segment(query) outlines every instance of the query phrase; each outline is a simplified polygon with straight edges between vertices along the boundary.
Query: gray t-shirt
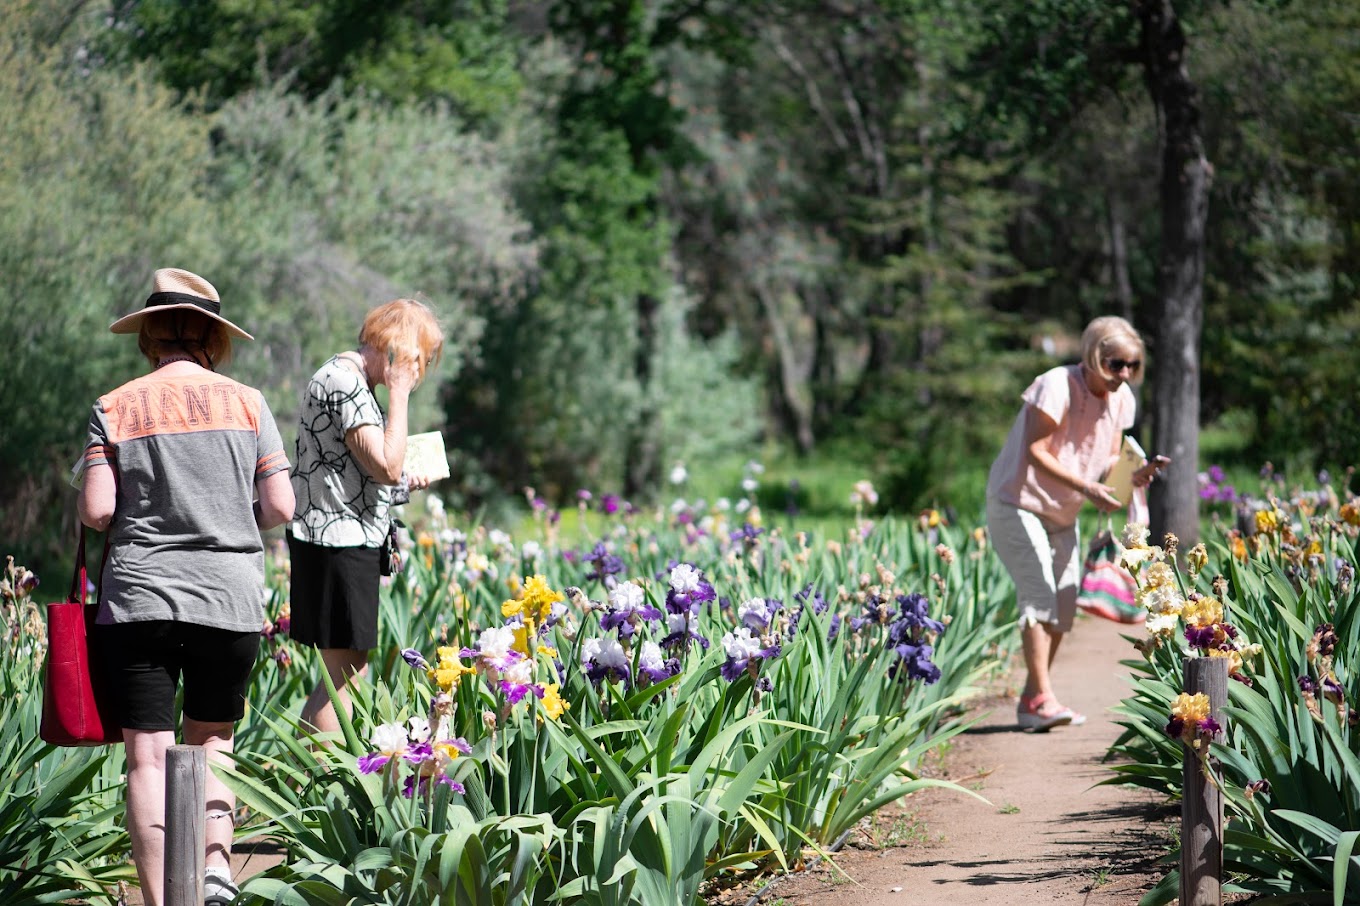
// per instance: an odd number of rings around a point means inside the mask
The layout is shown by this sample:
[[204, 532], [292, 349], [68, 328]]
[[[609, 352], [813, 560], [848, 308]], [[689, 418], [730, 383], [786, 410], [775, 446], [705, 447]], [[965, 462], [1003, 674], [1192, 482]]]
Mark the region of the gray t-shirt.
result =
[[242, 632], [262, 629], [266, 594], [263, 544], [253, 511], [256, 482], [289, 466], [272, 412], [259, 391], [205, 369], [169, 376], [156, 371], [130, 382], [99, 398], [92, 409], [86, 453], [74, 470], [79, 481], [88, 466], [107, 463], [115, 470], [117, 489], [115, 515], [110, 527], [108, 560], [103, 569], [99, 624], [171, 620]]
[[292, 481], [297, 504], [290, 531], [299, 540], [327, 547], [379, 547], [388, 532], [391, 489], [366, 474], [345, 444], [346, 432], [366, 424], [385, 428], [385, 417], [362, 375], [337, 355], [324, 363], [311, 379], [302, 399]]

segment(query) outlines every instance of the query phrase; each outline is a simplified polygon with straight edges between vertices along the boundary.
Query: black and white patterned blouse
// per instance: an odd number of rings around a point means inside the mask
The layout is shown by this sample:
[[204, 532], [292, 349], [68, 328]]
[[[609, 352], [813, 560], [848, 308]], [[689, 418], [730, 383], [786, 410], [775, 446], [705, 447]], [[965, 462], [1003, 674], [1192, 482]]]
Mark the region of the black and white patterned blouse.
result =
[[296, 538], [317, 545], [332, 547], [380, 547], [388, 530], [391, 488], [367, 476], [344, 442], [347, 431], [365, 425], [385, 426], [384, 414], [362, 375], [337, 355], [323, 364], [310, 380], [302, 401], [294, 462], [291, 478], [297, 504], [290, 530]]

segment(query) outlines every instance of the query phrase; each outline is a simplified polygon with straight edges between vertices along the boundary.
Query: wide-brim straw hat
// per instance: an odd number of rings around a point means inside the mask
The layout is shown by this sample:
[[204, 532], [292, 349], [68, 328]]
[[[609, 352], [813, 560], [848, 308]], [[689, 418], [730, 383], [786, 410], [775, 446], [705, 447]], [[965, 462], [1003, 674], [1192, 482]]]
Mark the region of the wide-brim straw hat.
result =
[[139, 332], [144, 317], [154, 312], [184, 309], [197, 311], [223, 324], [233, 336], [253, 341], [253, 336], [222, 316], [220, 298], [215, 288], [205, 279], [189, 271], [176, 268], [163, 268], [155, 271], [153, 282], [153, 292], [147, 299], [142, 309], [119, 318], [109, 327], [113, 333], [126, 334]]

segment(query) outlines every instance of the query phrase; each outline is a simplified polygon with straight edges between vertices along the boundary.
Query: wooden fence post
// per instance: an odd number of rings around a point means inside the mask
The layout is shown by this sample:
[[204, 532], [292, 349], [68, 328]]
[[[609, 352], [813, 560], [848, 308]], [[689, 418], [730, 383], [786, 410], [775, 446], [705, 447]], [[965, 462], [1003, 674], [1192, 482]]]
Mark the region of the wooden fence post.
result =
[[165, 857], [164, 893], [166, 906], [201, 906], [204, 900], [206, 797], [206, 752], [202, 746], [174, 745], [167, 750], [166, 764]]
[[[1183, 792], [1180, 870], [1180, 906], [1222, 906], [1223, 828], [1223, 799], [1221, 790], [1207, 779], [1199, 756], [1186, 747], [1183, 756]], [[1204, 693], [1209, 697], [1211, 715], [1220, 725], [1224, 725], [1223, 709], [1228, 699], [1228, 658], [1192, 657], [1184, 659], [1184, 691], [1189, 694]]]

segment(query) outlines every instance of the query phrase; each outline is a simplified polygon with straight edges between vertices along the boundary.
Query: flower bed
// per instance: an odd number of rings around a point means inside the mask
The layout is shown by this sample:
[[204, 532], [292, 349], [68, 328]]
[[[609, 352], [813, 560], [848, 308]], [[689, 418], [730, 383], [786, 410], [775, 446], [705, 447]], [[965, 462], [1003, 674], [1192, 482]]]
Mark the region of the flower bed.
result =
[[[951, 786], [914, 774], [920, 757], [964, 728], [962, 705], [980, 679], [1010, 657], [1015, 615], [1010, 586], [983, 533], [955, 529], [932, 512], [909, 522], [855, 520], [840, 539], [763, 529], [758, 514], [679, 508], [647, 516], [621, 507], [601, 535], [564, 542], [559, 523], [545, 515], [527, 540], [484, 529], [455, 531], [436, 506], [409, 544], [403, 569], [384, 589], [379, 645], [342, 737], [320, 746], [300, 732], [295, 718], [317, 672], [313, 653], [289, 641], [285, 562], [276, 558], [267, 643], [252, 680], [249, 712], [238, 728], [236, 768], [229, 778], [250, 821], [239, 833], [271, 836], [287, 847], [287, 861], [245, 884], [243, 902], [478, 902], [691, 903], [724, 879], [797, 867], [806, 852], [824, 852], [880, 805], [927, 785]], [[89, 863], [117, 870], [127, 842], [110, 811], [89, 810], [99, 830], [82, 830], [88, 838], [115, 841]], [[87, 759], [101, 777], [122, 770], [119, 748], [68, 755], [39, 746], [42, 771], [66, 756]]]
[[[1137, 673], [1133, 694], [1120, 707], [1126, 731], [1110, 752], [1123, 759], [1110, 783], [1132, 782], [1178, 797], [1183, 745], [1193, 746], [1224, 793], [1228, 823], [1224, 839], [1225, 890], [1289, 896], [1284, 902], [1360, 902], [1360, 862], [1355, 853], [1360, 831], [1360, 732], [1354, 703], [1360, 691], [1355, 662], [1360, 653], [1360, 613], [1354, 581], [1360, 510], [1355, 500], [1337, 506], [1335, 494], [1311, 492], [1285, 500], [1274, 497], [1238, 515], [1236, 528], [1216, 527], [1209, 546], [1199, 545], [1185, 556], [1185, 571], [1175, 568], [1175, 539], [1155, 548], [1136, 532], [1128, 540], [1125, 562], [1139, 574], [1139, 600], [1148, 608], [1147, 635], [1132, 641], [1144, 657], [1130, 663]], [[1223, 657], [1229, 659], [1229, 701], [1222, 729], [1207, 714], [1207, 703], [1181, 693], [1183, 657]], [[1142, 902], [1148, 906], [1174, 901], [1178, 878], [1174, 872]]]

